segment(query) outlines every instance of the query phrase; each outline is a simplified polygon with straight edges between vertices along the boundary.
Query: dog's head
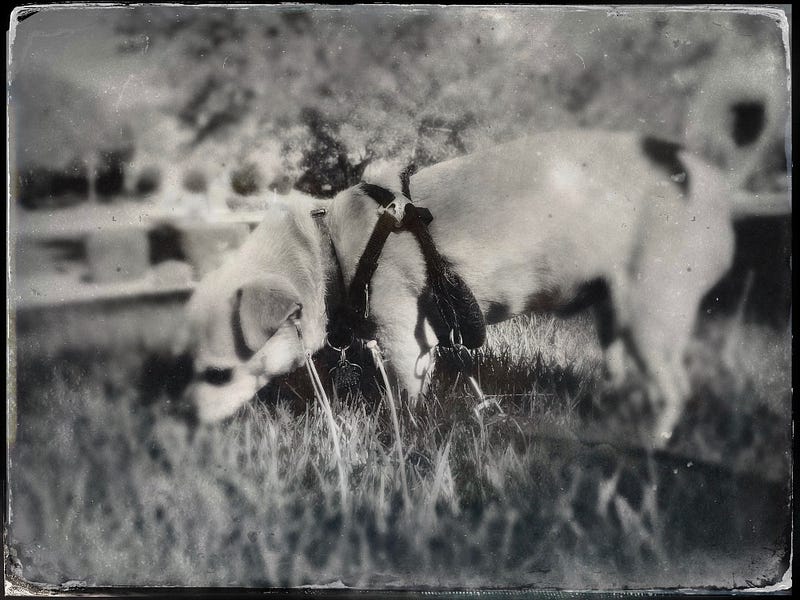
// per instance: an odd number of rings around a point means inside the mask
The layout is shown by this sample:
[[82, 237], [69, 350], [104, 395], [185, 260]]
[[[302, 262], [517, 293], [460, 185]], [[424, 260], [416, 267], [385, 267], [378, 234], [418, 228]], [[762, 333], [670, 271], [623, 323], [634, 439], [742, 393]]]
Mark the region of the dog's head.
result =
[[[229, 416], [255, 396], [258, 390], [277, 376], [288, 373], [302, 364], [306, 348], [313, 352], [324, 343], [325, 320], [324, 307], [324, 275], [316, 229], [307, 209], [301, 207], [294, 210], [275, 208], [267, 211], [265, 219], [238, 250], [199, 283], [188, 304], [184, 325], [175, 343], [174, 352], [191, 354], [194, 376], [186, 392], [200, 422], [214, 422]], [[303, 340], [298, 334], [298, 326], [302, 332]]]

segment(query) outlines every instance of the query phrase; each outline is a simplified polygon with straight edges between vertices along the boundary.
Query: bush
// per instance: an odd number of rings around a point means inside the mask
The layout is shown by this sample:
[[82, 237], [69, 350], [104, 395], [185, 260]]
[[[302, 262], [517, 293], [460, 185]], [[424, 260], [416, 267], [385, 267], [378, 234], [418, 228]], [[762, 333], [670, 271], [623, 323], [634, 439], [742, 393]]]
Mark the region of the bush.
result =
[[156, 167], [147, 167], [140, 173], [136, 180], [134, 190], [137, 195], [146, 196], [158, 190], [161, 184], [161, 171]]
[[187, 191], [195, 193], [201, 193], [207, 191], [208, 183], [206, 175], [202, 172], [196, 169], [189, 169], [184, 175], [183, 182], [183, 186]]
[[248, 163], [232, 171], [230, 178], [231, 186], [235, 193], [243, 196], [254, 195], [261, 191], [263, 184], [263, 176], [258, 166], [254, 163]]

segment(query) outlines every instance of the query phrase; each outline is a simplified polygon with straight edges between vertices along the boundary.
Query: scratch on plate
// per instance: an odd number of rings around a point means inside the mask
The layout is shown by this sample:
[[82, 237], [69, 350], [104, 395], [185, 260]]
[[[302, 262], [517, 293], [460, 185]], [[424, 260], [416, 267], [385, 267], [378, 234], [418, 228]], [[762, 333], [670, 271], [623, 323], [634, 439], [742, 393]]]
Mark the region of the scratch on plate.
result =
[[123, 97], [130, 82], [135, 75], [133, 74], [129, 74], [126, 80], [122, 87], [114, 107], [115, 112], [119, 112], [119, 107], [121, 103]]

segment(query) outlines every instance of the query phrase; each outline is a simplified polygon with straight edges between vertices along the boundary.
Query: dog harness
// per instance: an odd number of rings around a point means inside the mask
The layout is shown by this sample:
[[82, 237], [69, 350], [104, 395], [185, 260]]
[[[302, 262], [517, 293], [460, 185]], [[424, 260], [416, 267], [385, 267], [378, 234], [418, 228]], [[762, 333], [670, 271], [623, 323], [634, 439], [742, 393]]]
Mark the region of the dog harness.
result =
[[[339, 293], [333, 295], [345, 301], [329, 308], [327, 345], [340, 353], [339, 363], [330, 372], [336, 396], [358, 384], [362, 370], [359, 366], [347, 360], [346, 353], [356, 336], [368, 339], [367, 347], [385, 383], [400, 457], [402, 453], [394, 399], [384, 365], [381, 350], [374, 338], [374, 326], [369, 319], [369, 287], [385, 242], [393, 231], [410, 231], [417, 240], [425, 261], [428, 286], [423, 295], [422, 311], [433, 327], [439, 342], [431, 351], [434, 361], [437, 355], [461, 372], [480, 401], [474, 410], [479, 420], [483, 409], [492, 404], [503, 412], [496, 400], [486, 398], [473, 374], [473, 359], [470, 350], [481, 346], [485, 342], [486, 330], [483, 314], [471, 290], [439, 252], [427, 228], [434, 217], [428, 209], [414, 205], [410, 198], [410, 177], [413, 171], [413, 165], [400, 174], [402, 198], [398, 199], [389, 189], [363, 182], [360, 189], [381, 206], [381, 214], [360, 258], [352, 281], [345, 293], [341, 267], [335, 247], [323, 219], [315, 218], [329, 241], [338, 276]], [[309, 354], [306, 361], [317, 398], [325, 406], [329, 404]], [[326, 210], [312, 211], [312, 217], [324, 217]], [[431, 362], [426, 378], [434, 367]], [[333, 299], [327, 293], [326, 304]], [[298, 336], [302, 342], [302, 333], [298, 327]]]
[[[337, 346], [347, 345], [356, 332], [362, 337], [373, 337], [374, 327], [369, 320], [370, 282], [377, 268], [382, 250], [390, 234], [394, 232], [408, 231], [414, 235], [422, 252], [426, 268], [427, 286], [421, 305], [437, 336], [440, 348], [458, 349], [463, 348], [472, 349], [480, 347], [485, 342], [486, 328], [483, 313], [469, 287], [439, 252], [428, 230], [428, 226], [434, 218], [429, 209], [413, 205], [410, 196], [410, 177], [414, 170], [410, 167], [401, 173], [401, 199], [386, 188], [368, 183], [360, 183], [361, 190], [381, 206], [381, 213], [357, 265], [356, 271], [347, 292], [345, 305], [339, 307], [330, 334], [332, 343]], [[464, 361], [470, 353], [458, 351]]]

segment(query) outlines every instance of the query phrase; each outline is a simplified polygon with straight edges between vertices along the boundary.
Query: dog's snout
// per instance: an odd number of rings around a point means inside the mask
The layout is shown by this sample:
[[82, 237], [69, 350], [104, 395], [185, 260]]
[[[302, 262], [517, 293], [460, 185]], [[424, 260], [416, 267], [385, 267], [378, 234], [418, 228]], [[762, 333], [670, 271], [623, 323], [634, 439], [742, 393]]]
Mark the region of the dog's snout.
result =
[[221, 368], [209, 367], [199, 374], [199, 380], [205, 383], [216, 386], [221, 386], [230, 382], [233, 377], [233, 368]]

